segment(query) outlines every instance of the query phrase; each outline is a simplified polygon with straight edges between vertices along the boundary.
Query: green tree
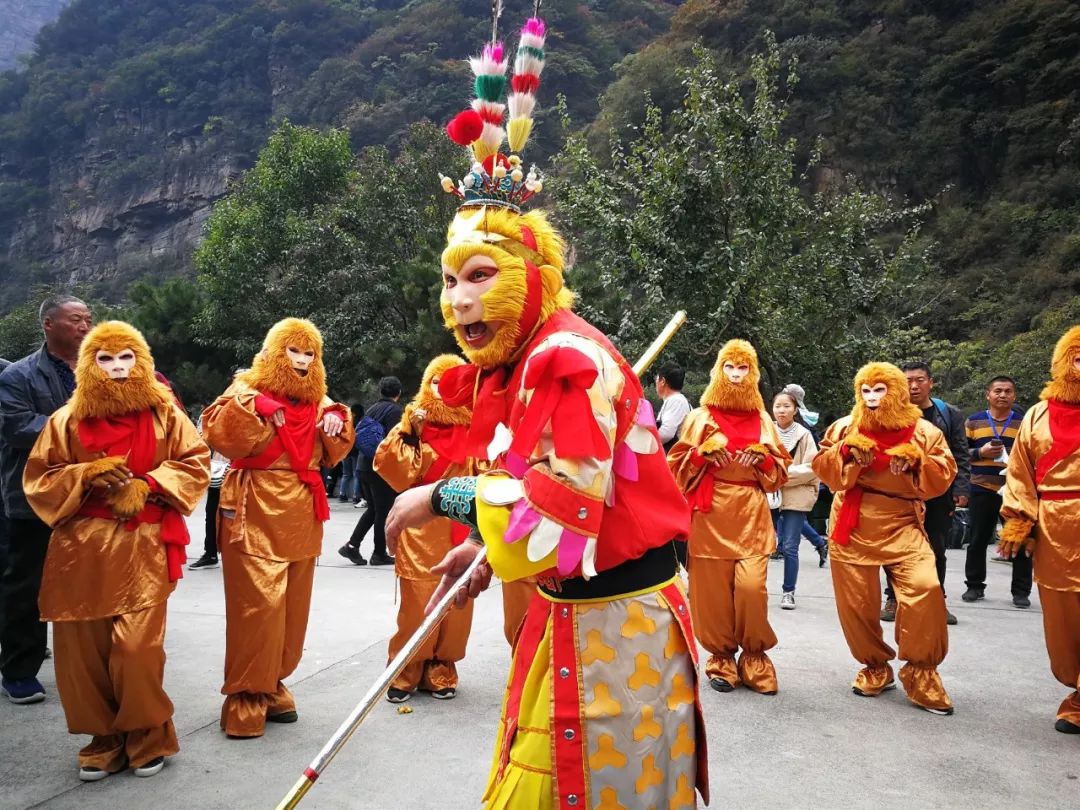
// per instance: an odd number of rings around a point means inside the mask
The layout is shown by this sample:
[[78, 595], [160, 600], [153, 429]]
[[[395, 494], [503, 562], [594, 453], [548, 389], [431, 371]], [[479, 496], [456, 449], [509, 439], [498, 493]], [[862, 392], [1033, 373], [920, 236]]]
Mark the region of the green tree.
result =
[[287, 315], [311, 318], [320, 328], [326, 341], [325, 358], [332, 388], [339, 393], [359, 393], [371, 379], [393, 372], [409, 385], [417, 383], [424, 364], [434, 354], [452, 347], [438, 314], [439, 255], [454, 201], [438, 187], [438, 172], [464, 172], [462, 155], [437, 128], [425, 124], [412, 126], [396, 158], [383, 148], [368, 148], [354, 159], [343, 131], [320, 132], [286, 123], [271, 136], [256, 165], [211, 215], [206, 238], [194, 257], [206, 300], [194, 328], [200, 343], [221, 347], [239, 361], [249, 360], [269, 326]]
[[205, 303], [205, 295], [202, 289], [188, 279], [175, 278], [155, 286], [145, 282], [137, 282], [130, 287], [128, 293], [129, 303], [124, 312], [125, 317], [143, 333], [151, 347], [157, 369], [166, 375], [186, 405], [208, 404], [223, 390], [228, 380], [233, 358], [212, 345], [201, 346], [194, 340], [193, 326]]
[[[559, 215], [574, 239], [579, 255], [574, 277], [584, 289], [607, 291], [584, 299], [584, 308], [618, 338], [630, 356], [642, 348], [675, 310], [686, 309], [690, 320], [672, 347], [689, 368], [708, 368], [723, 340], [738, 336], [751, 340], [759, 350], [766, 382], [773, 390], [795, 379], [813, 393], [813, 401], [834, 412], [847, 409], [852, 371], [869, 359], [886, 358], [921, 314], [918, 303], [907, 296], [931, 263], [915, 237], [919, 211], [896, 208], [883, 196], [863, 191], [850, 179], [834, 192], [808, 196], [800, 190], [799, 144], [782, 133], [797, 78], [793, 62], [783, 75], [779, 48], [769, 35], [764, 51], [752, 58], [750, 88], [720, 77], [713, 57], [700, 47], [684, 77], [683, 105], [667, 115], [656, 105], [648, 104], [644, 123], [633, 139], [616, 141], [604, 163], [590, 151], [584, 134], [572, 134], [558, 162], [564, 169], [555, 186]], [[878, 237], [899, 230], [902, 236], [889, 242]]]

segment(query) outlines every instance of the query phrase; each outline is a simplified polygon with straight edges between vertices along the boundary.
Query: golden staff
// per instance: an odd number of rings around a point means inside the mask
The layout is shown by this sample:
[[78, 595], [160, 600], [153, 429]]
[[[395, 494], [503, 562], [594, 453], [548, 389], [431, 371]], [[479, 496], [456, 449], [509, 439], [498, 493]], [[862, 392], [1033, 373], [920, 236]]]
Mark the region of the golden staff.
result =
[[[450, 590], [446, 592], [407, 643], [399, 652], [306, 769], [290, 790], [277, 806], [277, 810], [291, 810], [297, 806], [333, 758], [337, 755], [385, 693], [391, 683], [407, 665], [415, 653], [437, 627], [449, 610], [459, 590], [467, 585], [472, 575], [486, 559], [487, 549], [482, 547], [472, 562]], [[685, 311], [678, 311], [633, 367], [634, 373], [640, 376], [652, 363], [686, 320]]]

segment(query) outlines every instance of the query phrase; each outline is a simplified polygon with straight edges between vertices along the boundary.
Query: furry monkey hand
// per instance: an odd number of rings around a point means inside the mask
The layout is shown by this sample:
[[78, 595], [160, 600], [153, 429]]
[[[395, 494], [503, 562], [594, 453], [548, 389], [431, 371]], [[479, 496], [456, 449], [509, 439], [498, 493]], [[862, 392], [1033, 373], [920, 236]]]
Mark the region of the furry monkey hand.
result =
[[106, 501], [117, 518], [126, 519], [133, 517], [139, 513], [145, 505], [150, 492], [150, 488], [147, 482], [141, 479], [133, 479], [123, 486], [112, 489], [106, 497]]
[[725, 458], [730, 457], [726, 450], [728, 443], [727, 437], [723, 433], [717, 432], [707, 438], [700, 446], [698, 450], [700, 455], [708, 458], [713, 461], [720, 461]]
[[118, 456], [111, 456], [86, 463], [82, 471], [82, 481], [84, 485], [103, 489], [123, 485], [131, 479], [131, 475], [126, 466], [125, 458]]
[[907, 472], [917, 472], [925, 457], [924, 452], [912, 443], [908, 442], [889, 449], [885, 452], [890, 458], [890, 469], [895, 475]]
[[849, 451], [855, 462], [861, 466], [868, 466], [873, 463], [875, 457], [877, 446], [873, 440], [856, 432], [846, 436], [844, 440], [844, 445]]
[[1008, 518], [1002, 528], [997, 548], [1000, 555], [1010, 559], [1017, 557], [1023, 550], [1029, 557], [1032, 555], [1035, 542], [1035, 538], [1031, 536], [1034, 526], [1032, 522], [1018, 518]]

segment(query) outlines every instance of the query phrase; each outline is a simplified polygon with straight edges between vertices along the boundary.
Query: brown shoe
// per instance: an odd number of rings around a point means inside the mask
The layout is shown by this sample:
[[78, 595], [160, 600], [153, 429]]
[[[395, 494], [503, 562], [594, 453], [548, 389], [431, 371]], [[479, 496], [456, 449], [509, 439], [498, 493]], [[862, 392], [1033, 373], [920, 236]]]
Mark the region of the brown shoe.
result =
[[887, 598], [880, 614], [881, 621], [890, 622], [894, 622], [896, 617], [897, 603], [895, 598]]

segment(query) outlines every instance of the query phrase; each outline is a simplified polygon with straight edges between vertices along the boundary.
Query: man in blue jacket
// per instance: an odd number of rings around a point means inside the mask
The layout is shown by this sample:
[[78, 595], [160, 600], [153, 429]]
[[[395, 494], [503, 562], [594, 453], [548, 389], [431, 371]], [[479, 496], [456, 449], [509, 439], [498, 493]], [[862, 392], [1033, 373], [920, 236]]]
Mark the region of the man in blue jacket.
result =
[[46, 697], [37, 675], [46, 654], [47, 628], [40, 620], [37, 602], [45, 556], [51, 529], [34, 514], [23, 495], [22, 478], [27, 458], [50, 414], [65, 404], [75, 389], [74, 371], [81, 342], [93, 324], [88, 306], [75, 297], [63, 295], [50, 297], [41, 304], [40, 315], [45, 341], [41, 349], [10, 365], [0, 373], [0, 487], [8, 520], [9, 548], [7, 564], [0, 578], [0, 687], [11, 702], [18, 704], [38, 703]]

